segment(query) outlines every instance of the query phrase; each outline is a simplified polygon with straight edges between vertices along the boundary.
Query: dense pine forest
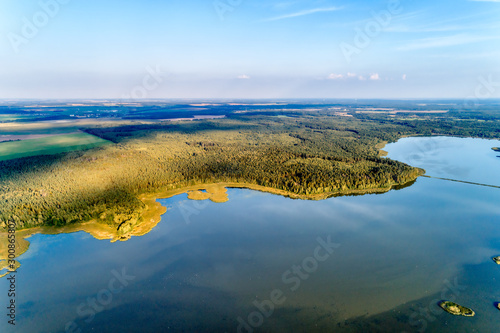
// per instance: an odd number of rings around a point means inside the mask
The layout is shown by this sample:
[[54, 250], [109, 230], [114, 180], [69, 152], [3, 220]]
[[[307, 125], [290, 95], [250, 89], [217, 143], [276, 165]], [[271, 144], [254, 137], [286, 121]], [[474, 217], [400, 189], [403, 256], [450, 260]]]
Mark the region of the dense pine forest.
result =
[[223, 119], [177, 122], [151, 122], [144, 124], [106, 124], [80, 127], [82, 131], [114, 143], [102, 147], [53, 155], [39, 156], [0, 161], [0, 227], [5, 228], [8, 220], [15, 220], [19, 229], [49, 224], [56, 226], [92, 220], [116, 226], [139, 223], [145, 206], [137, 197], [141, 194], [199, 184], [231, 182], [259, 185], [303, 195], [326, 193], [333, 195], [350, 190], [378, 189], [406, 183], [418, 177], [423, 171], [406, 164], [381, 157], [377, 147], [405, 136], [438, 134], [498, 138], [500, 134], [500, 121], [495, 117], [481, 121], [466, 114], [460, 119], [449, 116], [422, 117], [415, 119], [376, 114], [353, 113], [347, 117], [325, 109], [320, 112], [293, 111], [285, 112], [250, 112], [229, 114]]

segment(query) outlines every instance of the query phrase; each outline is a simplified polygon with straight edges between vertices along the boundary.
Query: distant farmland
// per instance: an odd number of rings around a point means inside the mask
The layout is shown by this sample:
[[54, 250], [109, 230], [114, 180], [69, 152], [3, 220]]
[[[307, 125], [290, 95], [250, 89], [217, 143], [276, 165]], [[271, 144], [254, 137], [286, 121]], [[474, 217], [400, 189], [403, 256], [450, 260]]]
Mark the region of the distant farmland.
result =
[[50, 155], [77, 150], [88, 149], [98, 147], [103, 145], [110, 144], [110, 142], [86, 133], [74, 133], [70, 134], [66, 134], [50, 136], [42, 138], [24, 140], [20, 141], [0, 142], [0, 161], [31, 156], [42, 155]]

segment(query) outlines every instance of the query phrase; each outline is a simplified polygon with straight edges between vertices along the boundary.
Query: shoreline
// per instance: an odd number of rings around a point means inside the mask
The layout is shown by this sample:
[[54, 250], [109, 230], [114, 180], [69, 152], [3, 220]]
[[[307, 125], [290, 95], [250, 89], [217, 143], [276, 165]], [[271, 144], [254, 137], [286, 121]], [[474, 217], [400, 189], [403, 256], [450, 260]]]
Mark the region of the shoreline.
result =
[[[167, 210], [158, 200], [171, 198], [177, 195], [188, 193], [189, 200], [211, 200], [217, 203], [224, 203], [228, 198], [192, 195], [194, 191], [206, 190], [211, 193], [215, 189], [226, 189], [230, 188], [247, 189], [284, 197], [295, 200], [324, 200], [332, 197], [387, 193], [392, 190], [409, 186], [425, 174], [425, 170], [418, 168], [418, 175], [413, 179], [404, 183], [394, 183], [387, 187], [360, 189], [352, 189], [332, 191], [316, 194], [299, 194], [285, 190], [244, 182], [226, 182], [206, 183], [184, 186], [173, 189], [167, 189], [154, 192], [137, 194], [136, 198], [143, 203], [144, 207], [136, 223], [117, 226], [102, 223], [95, 219], [59, 227], [47, 226], [40, 226], [24, 229], [16, 230], [16, 258], [28, 251], [30, 244], [27, 239], [36, 234], [51, 235], [66, 233], [85, 232], [99, 240], [108, 240], [112, 242], [129, 240], [132, 236], [139, 237], [145, 235], [155, 228]], [[7, 257], [7, 251], [6, 242], [8, 234], [6, 231], [0, 231], [0, 266]], [[374, 147], [380, 151], [389, 143], [384, 141]]]
[[[276, 189], [255, 184], [247, 183], [229, 182], [209, 183], [186, 186], [181, 188], [141, 194], [137, 197], [145, 206], [140, 218], [140, 222], [134, 225], [131, 231], [125, 234], [121, 234], [116, 226], [106, 224], [93, 220], [68, 225], [59, 227], [45, 226], [39, 226], [31, 228], [17, 230], [15, 235], [19, 236], [19, 240], [24, 241], [35, 234], [54, 235], [64, 233], [71, 233], [83, 231], [88, 233], [98, 240], [125, 241], [129, 239], [133, 236], [141, 236], [146, 234], [154, 228], [161, 220], [161, 216], [167, 212], [167, 208], [161, 205], [157, 200], [166, 199], [193, 191], [197, 191], [215, 187], [224, 188], [248, 189], [281, 196], [295, 200], [324, 200], [332, 197], [371, 194], [382, 194], [398, 188], [407, 186], [417, 180], [416, 179], [403, 183], [396, 183], [384, 188], [355, 189], [307, 195], [303, 194], [298, 194], [284, 190]], [[0, 239], [7, 236], [7, 232], [0, 232]], [[0, 260], [3, 260], [2, 249], [0, 246]], [[422, 171], [417, 178], [423, 175]]]
[[[418, 177], [405, 183], [396, 183], [384, 188], [360, 189], [330, 192], [308, 195], [298, 194], [284, 190], [276, 189], [255, 184], [248, 183], [228, 182], [209, 183], [186, 186], [181, 188], [150, 193], [139, 195], [138, 199], [142, 201], [147, 207], [144, 211], [141, 217], [147, 216], [148, 219], [161, 220], [161, 216], [166, 213], [167, 209], [160, 204], [157, 200], [167, 199], [175, 196], [193, 191], [198, 191], [216, 187], [243, 189], [247, 189], [281, 196], [292, 199], [307, 200], [316, 200], [314, 201], [324, 200], [332, 197], [356, 195], [375, 194], [382, 194], [398, 188], [408, 186], [414, 182], [419, 177], [423, 176], [424, 170], [419, 168], [420, 172]], [[192, 200], [210, 200], [208, 199], [189, 199]], [[134, 229], [142, 224], [144, 222], [140, 222]], [[164, 209], [159, 209], [159, 206]]]
[[[149, 193], [141, 193], [136, 196], [145, 206], [136, 224], [129, 226], [127, 231], [121, 230], [120, 226], [109, 225], [99, 222], [95, 219], [63, 226], [59, 227], [45, 226], [38, 226], [30, 228], [17, 230], [16, 234], [21, 235], [21, 239], [24, 240], [36, 234], [51, 234], [70, 233], [84, 231], [88, 233], [97, 239], [101, 240], [110, 239], [112, 243], [119, 240], [124, 242], [134, 236], [141, 236], [146, 234], [154, 228], [160, 221], [162, 215], [166, 213], [167, 208], [162, 206], [157, 200], [170, 198], [176, 195], [215, 187], [248, 189], [270, 194], [277, 195], [292, 199], [307, 200], [324, 200], [332, 197], [371, 194], [382, 194], [398, 188], [407, 186], [415, 181], [420, 177], [425, 175], [425, 170], [418, 168], [419, 172], [418, 176], [408, 182], [402, 183], [394, 183], [387, 187], [383, 187], [362, 189], [353, 189], [333, 191], [316, 194], [299, 194], [285, 190], [268, 187], [251, 183], [239, 182], [227, 182], [207, 183], [184, 186], [174, 189], [163, 190]], [[379, 156], [386, 156], [388, 153], [382, 150], [389, 142], [383, 141], [374, 146], [379, 150]], [[7, 235], [6, 231], [0, 230], [0, 240]], [[0, 263], [3, 258], [3, 253], [1, 245], [0, 248]], [[397, 140], [411, 136], [403, 136]], [[191, 200], [201, 200], [194, 198], [188, 198]], [[215, 202], [225, 202], [223, 201], [211, 200]]]
[[[316, 194], [301, 194], [250, 183], [228, 182], [208, 183], [185, 186], [179, 188], [153, 192], [149, 193], [142, 193], [137, 195], [137, 199], [141, 201], [145, 206], [138, 223], [128, 226], [127, 231], [120, 230], [120, 226], [109, 225], [99, 222], [95, 219], [83, 222], [80, 222], [60, 227], [44, 226], [38, 226], [30, 228], [17, 230], [16, 233], [29, 234], [23, 237], [23, 239], [39, 233], [44, 234], [53, 234], [68, 233], [84, 231], [90, 234], [97, 239], [109, 239], [113, 242], [120, 240], [128, 240], [132, 236], [141, 236], [149, 232], [161, 220], [161, 216], [168, 210], [155, 200], [164, 199], [191, 191], [196, 191], [210, 187], [216, 186], [228, 188], [237, 188], [254, 190], [266, 193], [283, 196], [291, 199], [310, 200], [324, 200], [333, 197], [342, 196], [372, 194], [380, 194], [388, 192], [393, 189], [406, 186], [426, 174], [424, 169], [413, 167], [419, 170], [418, 176], [408, 182], [391, 184], [389, 187], [385, 187], [362, 189], [353, 189], [333, 191]], [[463, 138], [460, 136], [438, 134], [433, 134], [431, 135], [404, 135], [397, 139], [395, 142], [405, 138], [418, 137], [452, 137]], [[383, 141], [375, 145], [380, 157], [386, 157], [387, 152], [382, 149], [388, 144], [393, 142]], [[8, 233], [4, 230], [0, 230], [0, 239]], [[2, 259], [2, 249], [0, 246], [0, 262]], [[483, 139], [475, 137], [462, 137], [465, 138], [472, 138]], [[489, 140], [494, 140], [499, 141], [499, 139], [490, 138]]]

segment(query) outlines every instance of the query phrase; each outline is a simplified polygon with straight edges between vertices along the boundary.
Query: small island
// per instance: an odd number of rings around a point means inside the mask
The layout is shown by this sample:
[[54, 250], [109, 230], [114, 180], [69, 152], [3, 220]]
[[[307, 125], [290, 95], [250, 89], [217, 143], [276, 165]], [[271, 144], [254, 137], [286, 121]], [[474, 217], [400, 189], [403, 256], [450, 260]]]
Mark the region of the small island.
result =
[[214, 202], [219, 203], [223, 203], [228, 201], [227, 189], [223, 186], [215, 184], [209, 185], [204, 188], [205, 191], [198, 190], [188, 191], [188, 199], [195, 200], [200, 200], [200, 201], [209, 199]]
[[454, 315], [459, 315], [469, 317], [475, 316], [475, 312], [471, 309], [462, 306], [450, 301], [441, 301], [439, 304], [440, 307], [447, 312]]

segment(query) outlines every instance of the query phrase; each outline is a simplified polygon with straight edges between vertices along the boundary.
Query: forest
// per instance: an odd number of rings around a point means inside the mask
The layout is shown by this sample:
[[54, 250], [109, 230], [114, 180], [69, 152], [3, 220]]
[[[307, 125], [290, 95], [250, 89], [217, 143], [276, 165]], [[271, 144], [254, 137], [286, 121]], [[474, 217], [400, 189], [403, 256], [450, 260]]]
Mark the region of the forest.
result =
[[434, 134], [500, 138], [500, 120], [495, 117], [480, 121], [466, 114], [459, 119], [460, 115], [421, 116], [416, 117], [350, 113], [350, 116], [339, 116], [325, 108], [322, 112], [309, 112], [301, 110], [281, 112], [270, 111], [227, 114], [225, 119], [173, 122], [152, 122], [144, 124], [115, 124], [107, 122], [101, 125], [85, 126], [79, 130], [114, 143], [100, 147], [57, 154], [36, 156], [0, 161], [0, 227], [5, 228], [8, 220], [14, 220], [20, 229], [44, 225], [57, 226], [93, 220], [120, 228], [124, 225], [131, 226], [141, 223], [145, 205], [138, 197], [143, 194], [193, 185], [226, 182], [259, 185], [305, 196], [319, 194], [336, 195], [350, 190], [387, 189], [395, 185], [407, 183], [417, 178], [423, 171], [400, 162], [381, 157], [378, 149], [386, 142], [393, 142], [405, 136]]

